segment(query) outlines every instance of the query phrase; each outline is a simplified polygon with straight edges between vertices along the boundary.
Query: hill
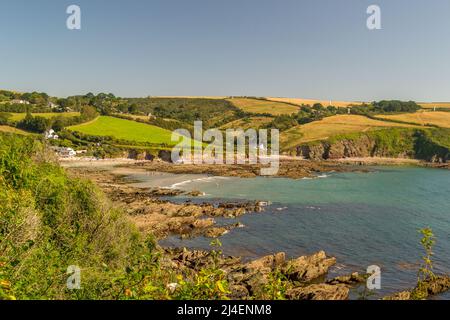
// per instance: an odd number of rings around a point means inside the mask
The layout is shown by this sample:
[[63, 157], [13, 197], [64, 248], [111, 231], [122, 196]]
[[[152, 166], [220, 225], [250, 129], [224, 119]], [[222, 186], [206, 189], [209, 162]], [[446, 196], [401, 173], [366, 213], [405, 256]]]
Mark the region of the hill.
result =
[[[32, 113], [33, 116], [37, 117], [37, 116], [45, 118], [51, 118], [60, 116], [65, 117], [71, 117], [80, 116], [80, 112], [63, 112], [59, 113], [54, 112], [50, 113]], [[26, 114], [27, 113], [11, 113], [12, 115], [11, 120], [14, 121], [19, 121], [25, 118]]]
[[223, 130], [230, 129], [241, 128], [244, 130], [250, 129], [250, 128], [254, 129], [258, 129], [265, 125], [270, 123], [274, 119], [270, 117], [248, 117], [250, 118], [245, 118], [233, 121], [226, 124], [220, 127], [219, 129]]
[[281, 102], [288, 103], [296, 105], [300, 105], [299, 106], [303, 104], [307, 105], [311, 105], [311, 106], [317, 103], [321, 103], [322, 105], [326, 107], [330, 105], [330, 104], [336, 107], [347, 107], [353, 105], [359, 105], [363, 104], [361, 102], [341, 101], [319, 100], [310, 99], [292, 98], [284, 98], [268, 97], [267, 100]]
[[233, 99], [228, 99], [233, 105], [245, 112], [259, 114], [264, 114], [262, 113], [270, 114], [275, 116], [279, 115], [296, 113], [300, 110], [298, 107], [288, 104], [280, 102], [249, 98], [231, 98]]
[[387, 119], [406, 122], [413, 123], [424, 126], [429, 125], [434, 125], [439, 127], [450, 128], [450, 112], [418, 112], [416, 113], [411, 113], [392, 115], [378, 115], [377, 118], [383, 119]]
[[155, 126], [134, 121], [107, 116], [101, 116], [91, 122], [74, 126], [68, 127], [69, 130], [74, 131], [93, 136], [110, 136], [116, 139], [139, 142], [145, 142], [157, 144], [175, 145], [177, 143], [171, 141], [172, 132]]
[[32, 134], [28, 132], [17, 128], [5, 125], [0, 125], [0, 132], [12, 133], [16, 134], [25, 135], [30, 135]]
[[430, 103], [419, 103], [419, 104], [422, 108], [429, 109], [437, 108], [438, 109], [450, 109], [450, 102], [432, 102]]
[[282, 133], [280, 137], [280, 144], [282, 149], [287, 149], [309, 142], [321, 140], [325, 140], [337, 135], [349, 133], [363, 132], [390, 127], [416, 127], [413, 125], [396, 123], [378, 120], [374, 120], [364, 116], [354, 115], [338, 115], [329, 117], [303, 125], [292, 128]]

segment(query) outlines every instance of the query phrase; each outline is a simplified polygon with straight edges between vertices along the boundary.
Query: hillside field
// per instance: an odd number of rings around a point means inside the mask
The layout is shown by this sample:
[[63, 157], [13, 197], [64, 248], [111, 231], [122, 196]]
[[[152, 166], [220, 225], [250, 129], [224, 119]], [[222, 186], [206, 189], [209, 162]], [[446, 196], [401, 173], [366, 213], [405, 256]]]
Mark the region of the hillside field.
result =
[[378, 115], [377, 118], [382, 118], [395, 120], [407, 122], [416, 123], [419, 125], [425, 126], [430, 124], [446, 128], [450, 128], [450, 112], [418, 112], [416, 113], [410, 113], [394, 115]]
[[427, 109], [440, 108], [450, 109], [450, 102], [436, 102], [434, 103], [418, 103], [421, 107]]
[[231, 98], [233, 99], [228, 99], [233, 105], [242, 110], [246, 112], [253, 113], [265, 113], [270, 114], [275, 116], [284, 114], [288, 114], [297, 113], [299, 110], [299, 108], [295, 106], [287, 104], [274, 101], [270, 101], [262, 100], [247, 98]]
[[[299, 106], [303, 104], [312, 106], [316, 103], [320, 103], [324, 106], [326, 107], [330, 105], [330, 100], [315, 100], [311, 99], [291, 98], [284, 98], [268, 97], [267, 99], [272, 101], [288, 103], [294, 104]], [[361, 102], [341, 101], [333, 101], [332, 99], [331, 104], [332, 105], [336, 107], [348, 107], [351, 105], [359, 105], [363, 104]]]
[[309, 123], [292, 128], [282, 133], [280, 137], [280, 144], [283, 149], [287, 149], [309, 142], [321, 140], [325, 140], [337, 135], [356, 132], [363, 132], [390, 127], [416, 127], [413, 125], [403, 124], [383, 121], [379, 120], [373, 120], [364, 116], [354, 115], [337, 115], [335, 116], [327, 117], [322, 120]]
[[251, 117], [249, 118], [239, 119], [228, 123], [220, 127], [219, 129], [223, 130], [230, 129], [235, 129], [239, 128], [245, 130], [252, 128], [253, 129], [258, 129], [274, 120], [270, 117]]
[[[64, 112], [62, 113], [33, 113], [32, 115], [46, 118], [50, 118], [59, 116], [66, 117], [73, 117], [78, 116], [81, 114], [78, 112]], [[25, 118], [26, 114], [27, 113], [11, 113], [12, 115], [11, 120], [14, 121], [19, 121]]]
[[135, 121], [116, 118], [108, 116], [100, 116], [95, 120], [84, 124], [68, 127], [69, 130], [74, 131], [93, 136], [111, 136], [117, 139], [139, 142], [145, 142], [159, 144], [175, 145], [177, 143], [171, 141], [172, 132], [168, 130], [147, 124], [141, 123]]
[[17, 128], [5, 125], [0, 125], [0, 132], [4, 132], [17, 134], [24, 135], [31, 135], [31, 133], [27, 132]]

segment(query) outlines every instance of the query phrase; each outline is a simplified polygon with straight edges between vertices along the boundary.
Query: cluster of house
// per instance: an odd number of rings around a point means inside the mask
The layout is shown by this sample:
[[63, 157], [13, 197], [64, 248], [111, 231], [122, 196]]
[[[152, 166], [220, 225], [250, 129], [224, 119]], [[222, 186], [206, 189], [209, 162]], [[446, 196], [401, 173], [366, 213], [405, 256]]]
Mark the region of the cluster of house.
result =
[[71, 158], [77, 156], [75, 155], [84, 154], [88, 151], [86, 150], [74, 150], [73, 148], [69, 147], [54, 147], [53, 149], [59, 158]]
[[[28, 105], [32, 104], [28, 101], [20, 99], [15, 99], [8, 102], [11, 104], [20, 104]], [[59, 105], [54, 103], [50, 101], [51, 102], [48, 102], [47, 106], [53, 109], [56, 109], [60, 107]]]
[[[83, 154], [87, 152], [87, 150], [74, 150], [73, 148], [69, 147], [54, 147], [52, 148], [59, 157], [64, 158], [70, 158], [75, 156], [79, 154]], [[57, 140], [60, 138], [59, 137], [52, 128], [51, 130], [47, 130], [44, 134], [44, 138], [48, 140]]]
[[31, 103], [25, 100], [18, 99], [14, 99], [14, 100], [9, 101], [9, 103], [14, 104], [24, 104], [28, 105]]

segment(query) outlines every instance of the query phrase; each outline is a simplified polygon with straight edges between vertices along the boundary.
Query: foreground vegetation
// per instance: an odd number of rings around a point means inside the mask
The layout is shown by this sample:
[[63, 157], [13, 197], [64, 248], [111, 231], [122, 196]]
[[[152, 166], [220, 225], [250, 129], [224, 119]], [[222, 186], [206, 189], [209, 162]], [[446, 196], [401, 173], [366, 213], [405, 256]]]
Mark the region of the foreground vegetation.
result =
[[[209, 299], [225, 297], [227, 285], [220, 270], [212, 267], [202, 270], [189, 278], [173, 270], [161, 270], [160, 252], [151, 237], [144, 239], [122, 211], [114, 207], [98, 188], [89, 181], [68, 176], [53, 160], [45, 145], [34, 139], [7, 134], [0, 134], [0, 221], [0, 299], [185, 299]], [[67, 283], [69, 266], [78, 266], [81, 270], [81, 288], [77, 290], [68, 290]], [[168, 283], [179, 282], [179, 290], [171, 290]]]

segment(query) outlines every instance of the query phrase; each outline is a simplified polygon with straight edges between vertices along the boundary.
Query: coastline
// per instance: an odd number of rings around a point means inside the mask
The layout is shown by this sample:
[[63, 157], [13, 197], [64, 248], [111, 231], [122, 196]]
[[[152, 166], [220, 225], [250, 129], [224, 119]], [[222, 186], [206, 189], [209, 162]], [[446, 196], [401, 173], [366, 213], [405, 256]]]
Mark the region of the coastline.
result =
[[[124, 177], [134, 170], [160, 178], [161, 172], [171, 175], [184, 175], [189, 172], [204, 178], [217, 176], [252, 177], [257, 175], [258, 166], [252, 166], [249, 174], [242, 174], [249, 166], [237, 166], [233, 169], [228, 166], [214, 169], [210, 166], [198, 166], [194, 169], [189, 165], [176, 165], [160, 161], [136, 161], [128, 159], [115, 159], [111, 160], [88, 161], [88, 166], [82, 167], [86, 162], [70, 162], [75, 165], [66, 169], [73, 174], [90, 179], [99, 186], [115, 204], [123, 209], [138, 228], [142, 234], [155, 234], [157, 241], [173, 235], [182, 238], [204, 237], [214, 239], [244, 226], [232, 220], [238, 216], [262, 213], [266, 204], [262, 201], [244, 202], [193, 202], [189, 200], [202, 195], [200, 191], [187, 192], [175, 188], [180, 183], [171, 184], [172, 188], [156, 186], [148, 187], [136, 187], [137, 182]], [[322, 251], [289, 260], [283, 251], [269, 256], [264, 256], [249, 262], [242, 262], [241, 258], [221, 256], [220, 261], [231, 280], [233, 298], [246, 299], [254, 296], [255, 292], [265, 286], [271, 274], [280, 270], [287, 272], [286, 266], [302, 264], [305, 269], [316, 270], [318, 266], [328, 265], [318, 275], [314, 275], [312, 279], [296, 281], [289, 281], [289, 290], [286, 297], [290, 299], [349, 299], [350, 295], [365, 281], [365, 276], [354, 273], [333, 278], [328, 278], [328, 269], [336, 263], [336, 259], [328, 256]], [[360, 168], [364, 165], [353, 164], [362, 159], [356, 158], [345, 164], [335, 165], [339, 162], [312, 163], [308, 161], [289, 160], [283, 159], [279, 177], [299, 179], [310, 175], [317, 177], [328, 172], [370, 172], [369, 168]], [[211, 251], [161, 247], [159, 248], [167, 256], [171, 266], [177, 265], [176, 269], [187, 268], [195, 273], [195, 266], [201, 263], [207, 264], [211, 256]], [[416, 165], [421, 163], [414, 161], [393, 161], [389, 159], [370, 159], [377, 161], [363, 162], [369, 165], [379, 165], [382, 160], [384, 164]], [[406, 299], [409, 290], [385, 298], [392, 299]], [[446, 288], [450, 287], [449, 278], [439, 278]], [[173, 197], [182, 195], [186, 198], [182, 201], [172, 201]], [[228, 221], [219, 225], [216, 221], [217, 218]], [[302, 168], [301, 173], [291, 174], [297, 168]], [[111, 171], [109, 167], [118, 168]]]
[[[206, 250], [196, 250], [184, 248], [161, 247], [158, 243], [157, 248], [165, 258], [160, 266], [163, 271], [194, 275], [205, 268], [218, 268], [224, 272], [229, 285], [229, 297], [233, 299], [265, 299], [270, 298], [267, 288], [277, 281], [277, 277], [282, 277], [285, 298], [292, 300], [348, 300], [351, 294], [365, 282], [366, 276], [357, 272], [329, 277], [328, 272], [337, 263], [336, 258], [329, 256], [323, 251], [313, 252], [307, 255], [298, 257], [287, 257], [285, 252], [278, 252], [249, 261], [244, 261], [241, 257], [224, 255], [216, 249]], [[130, 180], [125, 180], [123, 176], [101, 168], [72, 167], [66, 169], [70, 175], [89, 179], [99, 186], [112, 202], [127, 213], [129, 218], [143, 235], [153, 234], [157, 241], [173, 235], [183, 238], [202, 236], [214, 240], [236, 228], [245, 227], [234, 218], [247, 214], [257, 214], [264, 211], [265, 203], [261, 201], [223, 202], [211, 202], [194, 203], [187, 201], [183, 203], [170, 201], [170, 198], [180, 195], [197, 197], [202, 194], [198, 192], [186, 192], [172, 188], [142, 188], [130, 186]], [[216, 218], [225, 219], [230, 223], [217, 225]], [[114, 163], [124, 163], [119, 160]]]

